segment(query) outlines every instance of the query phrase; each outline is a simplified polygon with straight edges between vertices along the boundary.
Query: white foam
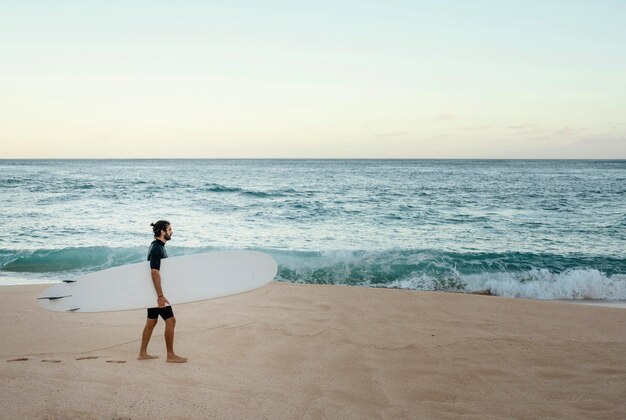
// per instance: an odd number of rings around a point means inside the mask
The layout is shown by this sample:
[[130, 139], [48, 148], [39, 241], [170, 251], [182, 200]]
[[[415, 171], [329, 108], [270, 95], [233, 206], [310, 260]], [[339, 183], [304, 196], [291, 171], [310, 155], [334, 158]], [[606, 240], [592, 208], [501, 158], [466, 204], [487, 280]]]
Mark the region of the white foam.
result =
[[437, 288], [435, 283], [435, 279], [429, 276], [423, 274], [421, 275], [417, 275], [409, 278], [401, 279], [394, 280], [394, 281], [382, 284], [373, 283], [369, 281], [360, 283], [361, 286], [385, 288], [392, 288], [416, 290], [434, 290]]
[[595, 269], [574, 269], [559, 273], [553, 273], [546, 269], [534, 269], [529, 271], [516, 273], [486, 273], [475, 275], [464, 276], [467, 291], [489, 290], [495, 295], [536, 299], [562, 299], [589, 300], [594, 299], [617, 300], [626, 300], [626, 276], [622, 274], [607, 276]]
[[[376, 284], [369, 282], [362, 282], [362, 286], [396, 288], [418, 290], [431, 290], [476, 292], [488, 290], [494, 295], [521, 298], [548, 300], [590, 300], [613, 301], [626, 301], [626, 275], [620, 274], [607, 276], [595, 269], [584, 269], [570, 270], [560, 273], [553, 273], [546, 269], [535, 269], [523, 272], [507, 272], [485, 273], [470, 275], [462, 275], [457, 272], [449, 280], [443, 281], [424, 274], [416, 273], [412, 276], [384, 284]], [[454, 289], [456, 285], [460, 285], [460, 289]], [[446, 283], [453, 287], [446, 288]]]

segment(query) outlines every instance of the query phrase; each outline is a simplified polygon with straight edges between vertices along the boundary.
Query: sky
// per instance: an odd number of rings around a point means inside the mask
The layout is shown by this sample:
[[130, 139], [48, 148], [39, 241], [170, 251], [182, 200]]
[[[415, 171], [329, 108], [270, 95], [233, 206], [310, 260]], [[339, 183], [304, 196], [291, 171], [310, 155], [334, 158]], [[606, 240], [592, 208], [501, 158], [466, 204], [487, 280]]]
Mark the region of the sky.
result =
[[489, 1], [485, 0], [285, 1], [159, 1], [106, 0], [0, 1], [0, 158], [565, 158], [626, 158], [626, 0]]

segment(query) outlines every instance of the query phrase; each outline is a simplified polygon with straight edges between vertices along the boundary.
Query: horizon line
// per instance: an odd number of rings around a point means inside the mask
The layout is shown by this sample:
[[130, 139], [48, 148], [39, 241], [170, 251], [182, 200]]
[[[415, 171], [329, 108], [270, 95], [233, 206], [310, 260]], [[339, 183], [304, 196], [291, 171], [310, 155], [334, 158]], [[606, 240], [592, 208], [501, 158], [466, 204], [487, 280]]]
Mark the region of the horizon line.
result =
[[0, 157], [0, 161], [33, 160], [65, 160], [69, 161], [74, 160], [391, 160], [492, 160], [513, 160], [556, 161], [617, 161], [626, 160], [626, 157], [620, 158], [520, 158], [498, 157], [440, 157], [436, 158], [430, 157], [224, 157], [170, 157], [166, 158], [160, 157], [47, 157], [43, 158], [39, 157], [30, 157], [10, 158]]

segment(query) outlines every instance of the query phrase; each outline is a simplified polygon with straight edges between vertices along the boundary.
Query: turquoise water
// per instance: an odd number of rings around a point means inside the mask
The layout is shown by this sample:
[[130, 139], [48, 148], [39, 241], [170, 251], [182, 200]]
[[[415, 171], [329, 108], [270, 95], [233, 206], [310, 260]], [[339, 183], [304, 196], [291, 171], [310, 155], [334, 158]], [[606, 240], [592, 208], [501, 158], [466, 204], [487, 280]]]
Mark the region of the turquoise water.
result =
[[143, 260], [152, 237], [150, 223], [162, 218], [172, 221], [174, 236], [167, 246], [170, 256], [217, 250], [246, 249], [266, 251], [279, 263], [278, 281], [453, 291], [491, 290], [494, 294], [545, 299], [626, 299], [626, 161], [362, 160], [0, 160], [0, 212], [5, 232], [0, 238], [0, 285], [56, 282], [87, 272]]

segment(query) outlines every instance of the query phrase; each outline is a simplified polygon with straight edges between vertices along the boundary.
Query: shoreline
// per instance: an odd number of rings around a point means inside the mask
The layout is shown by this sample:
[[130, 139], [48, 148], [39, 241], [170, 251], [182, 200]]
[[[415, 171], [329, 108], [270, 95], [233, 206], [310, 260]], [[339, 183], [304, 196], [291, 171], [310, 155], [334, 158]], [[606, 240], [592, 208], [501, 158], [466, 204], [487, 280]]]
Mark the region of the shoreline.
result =
[[[521, 297], [516, 297], [496, 295], [489, 290], [464, 292], [458, 291], [445, 291], [427, 290], [405, 289], [397, 287], [375, 287], [362, 285], [340, 284], [295, 283], [284, 281], [272, 281], [271, 284], [291, 284], [309, 286], [348, 287], [375, 289], [398, 290], [403, 290], [408, 292], [429, 293], [444, 293], [466, 295], [491, 296], [496, 298], [515, 299], [544, 302], [554, 302], [575, 304], [626, 309], [626, 300], [596, 299], [540, 299]], [[59, 283], [57, 280], [53, 282], [25, 284], [0, 284], [0, 293], [4, 287], [41, 287], [41, 290]]]
[[135, 360], [145, 316], [144, 310], [103, 313], [52, 313], [39, 308], [35, 298], [47, 285], [7, 286], [0, 289], [3, 340], [0, 344], [0, 399], [6, 418], [146, 418], [156, 416], [198, 418], [453, 418], [549, 417], [558, 418], [618, 418], [626, 416], [626, 333], [626, 312], [612, 308], [545, 301], [464, 294], [356, 287], [273, 283], [258, 290], [226, 298], [175, 306], [177, 321], [176, 352], [191, 359], [178, 367], [164, 362], [163, 323], [159, 322], [148, 351], [162, 357], [147, 362]]

